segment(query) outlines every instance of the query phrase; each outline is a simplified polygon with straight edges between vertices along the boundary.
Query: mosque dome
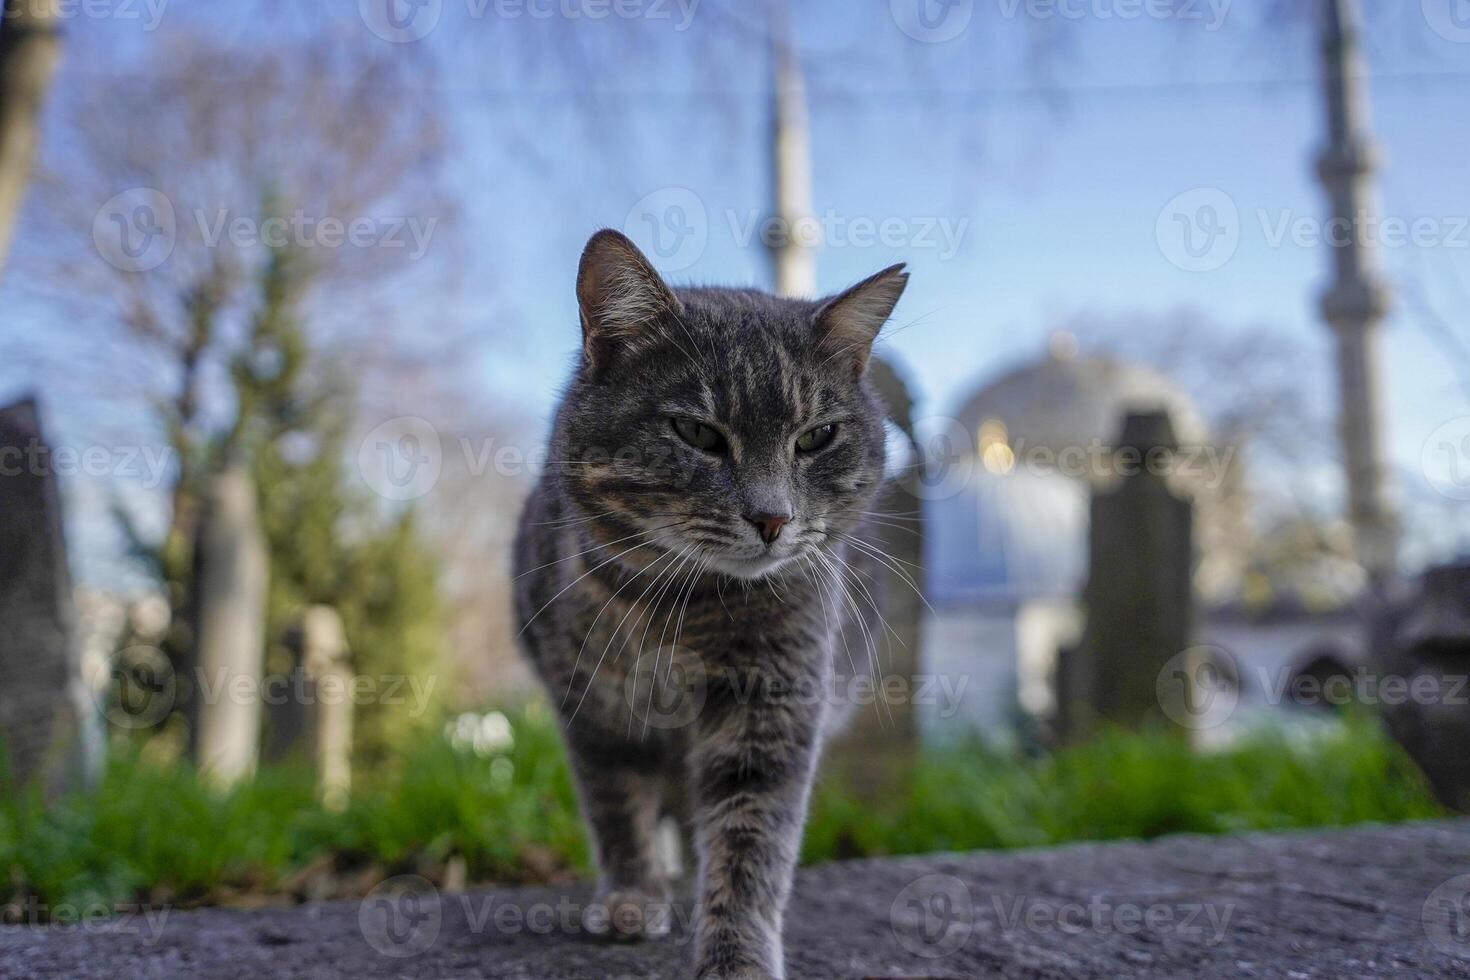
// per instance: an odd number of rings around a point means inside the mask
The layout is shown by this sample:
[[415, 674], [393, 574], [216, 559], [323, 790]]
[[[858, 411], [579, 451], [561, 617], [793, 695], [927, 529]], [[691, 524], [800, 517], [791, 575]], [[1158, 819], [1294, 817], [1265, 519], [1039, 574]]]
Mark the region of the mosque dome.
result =
[[1006, 370], [968, 396], [955, 417], [951, 442], [963, 440], [949, 464], [963, 469], [965, 478], [949, 482], [943, 492], [928, 494], [925, 502], [927, 587], [936, 601], [950, 604], [979, 599], [1014, 600], [1078, 595], [1086, 576], [1089, 503], [1093, 484], [1109, 477], [1108, 451], [1116, 446], [1124, 417], [1133, 412], [1167, 410], [1180, 445], [1208, 445], [1208, 432], [1192, 400], [1170, 380], [1148, 368], [1101, 356], [1078, 356], [1071, 338], [1061, 334], [1042, 357]]
[[1191, 399], [1171, 381], [1151, 369], [1103, 356], [1077, 356], [1067, 334], [1054, 339], [1048, 352], [1039, 360], [1022, 364], [1002, 374], [969, 396], [956, 418], [978, 437], [990, 422], [1004, 425], [1013, 446], [1023, 438], [1026, 445], [1059, 451], [1069, 446], [1114, 445], [1124, 416], [1130, 412], [1167, 409], [1180, 445], [1201, 445], [1208, 441], [1207, 429]]

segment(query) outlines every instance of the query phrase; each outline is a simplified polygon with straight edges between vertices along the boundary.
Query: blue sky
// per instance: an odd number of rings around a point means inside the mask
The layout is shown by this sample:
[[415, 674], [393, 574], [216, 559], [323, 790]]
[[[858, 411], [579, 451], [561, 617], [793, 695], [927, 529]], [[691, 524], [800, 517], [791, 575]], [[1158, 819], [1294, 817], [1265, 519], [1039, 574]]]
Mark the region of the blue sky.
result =
[[[1046, 4], [971, 0], [965, 28], [943, 44], [916, 41], [901, 29], [905, 0], [798, 3], [795, 29], [810, 76], [815, 209], [842, 238], [865, 220], [902, 229], [887, 243], [832, 242], [819, 254], [819, 286], [832, 291], [895, 261], [908, 261], [914, 276], [886, 346], [906, 366], [928, 414], [950, 412], [972, 386], [1017, 359], [1038, 355], [1058, 325], [1078, 315], [1144, 318], [1183, 306], [1201, 310], [1225, 331], [1265, 324], [1312, 348], [1319, 370], [1301, 380], [1325, 412], [1331, 404], [1328, 337], [1315, 312], [1331, 250], [1271, 238], [1282, 222], [1318, 220], [1325, 206], [1311, 170], [1321, 131], [1316, 50], [1307, 29], [1261, 26], [1262, 1], [1236, 0], [1214, 31], [1209, 3], [1157, 2], [1167, 17], [1123, 17], [1128, 0], [1074, 0], [1063, 5], [1078, 16], [1043, 15]], [[531, 73], [496, 55], [522, 31], [578, 31], [593, 39], [608, 24], [555, 17], [539, 23], [471, 16], [471, 0], [444, 0], [443, 21], [424, 41], [448, 69], [442, 89], [408, 96], [441, 100], [454, 130], [453, 176], [464, 207], [459, 230], [469, 265], [451, 314], [488, 325], [483, 346], [464, 357], [488, 408], [540, 420], [548, 414], [578, 338], [572, 285], [577, 255], [588, 233], [605, 224], [623, 228], [652, 250], [634, 205], [694, 204], [706, 244], [681, 254], [671, 280], [768, 284], [769, 266], [757, 240], [741, 244], [743, 224], [768, 206], [765, 63], [709, 1], [685, 36], [665, 21], [633, 25], [648, 44], [637, 57], [608, 63], [591, 86], [602, 99], [592, 117], [568, 91], [590, 88], [551, 69]], [[1376, 3], [1367, 46], [1374, 125], [1386, 159], [1379, 186], [1382, 215], [1426, 223], [1431, 244], [1379, 249], [1390, 278], [1413, 277], [1441, 315], [1470, 340], [1470, 126], [1470, 32], [1439, 16], [1434, 0]], [[1388, 447], [1398, 479], [1429, 493], [1420, 454], [1432, 433], [1470, 411], [1449, 359], [1402, 303], [1385, 328]], [[1226, 200], [1236, 210], [1234, 254], [1206, 272], [1180, 269], [1178, 246], [1159, 234], [1161, 213], [1182, 193], [1185, 208]], [[154, 41], [131, 24], [80, 22], [63, 73], [106, 73], [115, 34], [144, 51]], [[87, 398], [50, 405], [63, 438], [83, 442], [99, 411]], [[234, 14], [179, 1], [181, 17], [210, 30], [238, 31]], [[1032, 43], [1044, 35], [1054, 56], [1044, 72], [1027, 66]], [[32, 382], [0, 363], [0, 398]], [[44, 349], [49, 331], [34, 328], [5, 340]], [[356, 4], [337, 1], [331, 16], [355, 28]], [[28, 299], [26, 322], [42, 323], [58, 314]], [[0, 288], [0, 305], [20, 302], [13, 275]], [[712, 37], [726, 48], [707, 59], [695, 51]]]
[[[1250, 23], [1207, 33], [1166, 22], [1068, 21], [1074, 52], [1060, 69], [1059, 109], [1028, 90], [1028, 78], [1007, 73], [1005, 52], [979, 80], [979, 104], [968, 108], [940, 60], [936, 86], [841, 72], [841, 55], [816, 55], [835, 65], [812, 94], [815, 211], [848, 221], [896, 219], [914, 230], [913, 247], [828, 247], [819, 258], [819, 285], [830, 291], [894, 261], [909, 261], [914, 275], [896, 325], [923, 321], [892, 336], [888, 347], [908, 364], [933, 412], [952, 408], [969, 386], [1013, 358], [1035, 354], [1060, 322], [1078, 313], [1146, 314], [1189, 305], [1229, 328], [1265, 323], [1329, 355], [1315, 300], [1325, 282], [1328, 248], [1272, 241], [1280, 222], [1319, 219], [1324, 202], [1310, 170], [1320, 131], [1315, 54], [1304, 37], [1275, 40]], [[510, 357], [491, 352], [485, 369], [495, 388], [520, 402], [549, 406], [577, 334], [571, 280], [578, 248], [589, 229], [606, 224], [628, 229], [653, 255], [652, 241], [628, 212], [642, 196], [687, 187], [707, 209], [710, 240], [697, 261], [669, 275], [676, 281], [767, 282], [765, 252], [738, 242], [740, 224], [766, 201], [763, 94], [742, 95], [734, 136], [676, 100], [629, 108], [639, 132], [663, 133], [625, 150], [634, 172], [609, 177], [573, 109], [536, 106], [562, 158], [579, 207], [546, 221], [557, 191], [539, 172], [505, 167], [491, 135], [501, 117], [521, 111], [491, 105], [467, 111], [468, 155], [497, 173], [485, 196], [471, 203], [473, 222], [513, 229], [515, 241], [490, 255], [488, 266], [518, 285], [490, 302], [525, 329]], [[1456, 122], [1470, 115], [1470, 45], [1450, 43], [1410, 20], [1396, 25], [1403, 42], [1372, 47], [1374, 123], [1387, 158], [1380, 186], [1384, 216], [1432, 219], [1446, 241], [1439, 247], [1381, 249], [1387, 272], [1422, 278], [1448, 319], [1467, 318], [1448, 283], [1470, 281], [1470, 233], [1457, 224], [1470, 208], [1464, 161], [1470, 148], [1470, 129]], [[1442, 352], [1399, 306], [1386, 328], [1392, 444], [1400, 463], [1415, 466], [1419, 449], [1433, 427], [1469, 409]], [[1170, 263], [1155, 234], [1160, 212], [1176, 194], [1217, 187], [1239, 208], [1239, 245], [1232, 259], [1213, 271], [1188, 272]], [[880, 9], [864, 22], [826, 5], [802, 19], [801, 38], [826, 38], [843, 29], [860, 48], [912, 45]], [[918, 237], [929, 220], [965, 228], [952, 258]], [[953, 41], [955, 61], [1026, 30], [1001, 19], [993, 43]], [[850, 51], [847, 41], [813, 47]]]
[[[1325, 416], [1332, 411], [1331, 345], [1316, 309], [1332, 250], [1312, 238], [1325, 206], [1312, 169], [1322, 130], [1316, 46], [1305, 25], [1268, 31], [1259, 23], [1260, 4], [1238, 3], [1217, 32], [1190, 21], [1088, 17], [1050, 21], [1064, 52], [1045, 79], [1027, 73], [1020, 61], [1039, 25], [1006, 17], [997, 3], [978, 4], [966, 33], [944, 45], [917, 45], [896, 28], [883, 3], [804, 6], [798, 29], [813, 69], [811, 105], [816, 213], [903, 221], [917, 232], [927, 219], [965, 228], [958, 252], [926, 247], [827, 247], [819, 259], [819, 286], [832, 291], [893, 261], [909, 261], [914, 275], [887, 347], [908, 366], [929, 413], [951, 412], [972, 386], [1015, 359], [1036, 356], [1058, 325], [1078, 315], [1141, 319], [1179, 307], [1198, 309], [1226, 331], [1264, 325], [1311, 349], [1318, 370], [1300, 380]], [[764, 94], [747, 90], [735, 125], [703, 119], [700, 108], [672, 98], [630, 108], [640, 135], [619, 178], [603, 173], [600, 153], [566, 165], [571, 184], [593, 188], [575, 221], [544, 223], [545, 186], [538, 174], [510, 169], [485, 211], [528, 233], [506, 257], [526, 287], [509, 300], [528, 329], [514, 357], [491, 356], [486, 370], [494, 389], [524, 404], [547, 406], [576, 338], [571, 276], [579, 241], [594, 224], [624, 227], [647, 248], [655, 244], [627, 212], [645, 193], [683, 202], [670, 188], [689, 188], [705, 206], [710, 239], [697, 261], [673, 274], [674, 280], [766, 282], [770, 271], [760, 248], [739, 246], [727, 215], [765, 206]], [[1373, 125], [1385, 157], [1378, 187], [1382, 217], [1424, 223], [1427, 245], [1378, 248], [1387, 277], [1411, 281], [1441, 315], [1470, 337], [1470, 185], [1463, 162], [1470, 156], [1470, 46], [1439, 35], [1417, 3], [1379, 4], [1367, 40]], [[1387, 448], [1404, 494], [1432, 496], [1420, 459], [1430, 435], [1470, 410], [1445, 351], [1402, 300], [1385, 325]], [[1175, 265], [1156, 228], [1168, 202], [1205, 187], [1224, 193], [1237, 210], [1235, 254], [1217, 268], [1192, 272]], [[537, 110], [571, 155], [586, 154], [574, 113], [539, 104]], [[472, 113], [488, 132], [508, 110], [493, 106]], [[920, 70], [901, 72], [905, 48], [922, 47]], [[1300, 242], [1280, 231], [1301, 227]]]

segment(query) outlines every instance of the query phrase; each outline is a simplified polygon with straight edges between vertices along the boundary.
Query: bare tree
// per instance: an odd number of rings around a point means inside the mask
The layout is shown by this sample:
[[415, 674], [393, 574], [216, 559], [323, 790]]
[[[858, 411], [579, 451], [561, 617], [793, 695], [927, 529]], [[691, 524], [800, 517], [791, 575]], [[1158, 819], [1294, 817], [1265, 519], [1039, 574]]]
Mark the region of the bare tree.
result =
[[[411, 300], [421, 309], [433, 276], [443, 275], [454, 208], [441, 173], [447, 135], [434, 108], [395, 96], [429, 70], [423, 63], [351, 38], [319, 37], [245, 53], [189, 36], [163, 38], [145, 64], [120, 69], [129, 83], [75, 94], [43, 173], [44, 199], [29, 260], [49, 288], [84, 300], [81, 322], [105, 343], [105, 358], [92, 365], [104, 377], [154, 385], [160, 416], [176, 439], [220, 426], [232, 411], [209, 381], [239, 351], [249, 318], [252, 286], [275, 243], [296, 244], [308, 265], [297, 277], [318, 343], [365, 365], [407, 353], [384, 348], [406, 305], [409, 283], [426, 290]], [[182, 488], [200, 460], [180, 457]], [[174, 524], [188, 524], [188, 506], [176, 500]]]
[[[203, 496], [210, 475], [229, 463], [242, 438], [239, 374], [269, 380], [275, 359], [300, 353], [256, 347], [253, 332], [266, 303], [301, 319], [312, 370], [355, 379], [370, 398], [391, 387], [374, 381], [443, 356], [454, 332], [446, 329], [433, 341], [400, 330], [408, 310], [433, 321], [454, 266], [451, 201], [442, 169], [447, 138], [435, 107], [400, 97], [414, 82], [432, 77], [432, 64], [353, 32], [323, 32], [286, 37], [267, 49], [242, 50], [187, 33], [155, 37], [147, 56], [131, 61], [116, 55], [107, 67], [127, 84], [82, 85], [64, 94], [60, 124], [49, 143], [25, 249], [17, 258], [57, 315], [68, 308], [75, 328], [92, 341], [65, 369], [89, 377], [88, 393], [117, 404], [145, 399], [173, 454], [166, 532], [160, 545], [134, 530], [133, 543], [169, 590], [174, 624], [165, 645], [176, 664], [192, 657], [192, 591]], [[271, 263], [286, 249], [294, 256], [288, 281], [270, 279]], [[277, 281], [290, 295], [262, 296], [266, 281]]]

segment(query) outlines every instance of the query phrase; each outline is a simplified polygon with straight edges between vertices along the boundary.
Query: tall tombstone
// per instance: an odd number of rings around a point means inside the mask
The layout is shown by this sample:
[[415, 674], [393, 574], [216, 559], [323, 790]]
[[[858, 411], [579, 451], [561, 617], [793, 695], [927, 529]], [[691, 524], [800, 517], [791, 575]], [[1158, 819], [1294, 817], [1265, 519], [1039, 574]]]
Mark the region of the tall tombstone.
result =
[[1390, 734], [1423, 770], [1438, 799], [1459, 812], [1470, 812], [1470, 699], [1465, 680], [1470, 674], [1470, 560], [1429, 569], [1412, 593], [1381, 613], [1374, 623], [1373, 654], [1382, 676], [1376, 698]]
[[261, 727], [265, 608], [268, 579], [268, 554], [258, 515], [255, 489], [249, 474], [241, 467], [229, 467], [212, 477], [207, 490], [196, 548], [197, 623], [189, 714], [192, 751], [198, 768], [226, 786], [254, 773]]
[[19, 786], [38, 778], [51, 793], [69, 783], [94, 776], [101, 761], [102, 739], [96, 707], [82, 678], [58, 487], [51, 448], [43, 439], [36, 401], [27, 399], [0, 409], [0, 625], [0, 765]]
[[1172, 659], [1189, 649], [1193, 617], [1193, 516], [1191, 502], [1174, 491], [1166, 475], [1178, 445], [1167, 412], [1128, 414], [1114, 456], [1116, 472], [1124, 474], [1115, 487], [1094, 490], [1091, 508], [1089, 573], [1083, 596], [1087, 620], [1079, 647], [1064, 652], [1060, 673], [1062, 738], [1081, 739], [1109, 725], [1130, 728], [1165, 717], [1159, 702], [1159, 677]]
[[351, 758], [355, 704], [350, 695], [352, 676], [349, 651], [344, 625], [336, 610], [327, 606], [313, 606], [305, 612], [288, 637], [294, 660], [285, 698], [270, 705], [270, 734], [266, 755], [274, 761], [296, 756], [308, 759], [317, 777], [319, 797], [329, 809], [344, 806], [351, 788]]

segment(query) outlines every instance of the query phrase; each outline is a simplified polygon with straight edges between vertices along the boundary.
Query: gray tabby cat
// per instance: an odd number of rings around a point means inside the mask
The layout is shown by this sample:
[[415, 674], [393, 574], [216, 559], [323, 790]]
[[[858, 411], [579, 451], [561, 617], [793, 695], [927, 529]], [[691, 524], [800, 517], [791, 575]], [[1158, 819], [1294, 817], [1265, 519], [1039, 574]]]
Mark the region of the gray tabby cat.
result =
[[[580, 362], [555, 418], [546, 472], [523, 511], [515, 548], [517, 615], [528, 656], [560, 711], [561, 726], [600, 869], [597, 900], [615, 937], [655, 936], [668, 930], [669, 881], [654, 845], [664, 815], [681, 819], [697, 853], [694, 971], [700, 980], [783, 977], [782, 925], [822, 739], [830, 728], [833, 670], [849, 668], [848, 631], [871, 642], [875, 576], [863, 574], [856, 559], [872, 555], [857, 533], [884, 476], [884, 413], [865, 375], [871, 345], [906, 287], [904, 267], [894, 266], [823, 302], [780, 299], [751, 290], [669, 287], [627, 237], [607, 229], [591, 237], [576, 282], [584, 337]], [[683, 695], [682, 713], [662, 708], [670, 689]]]

